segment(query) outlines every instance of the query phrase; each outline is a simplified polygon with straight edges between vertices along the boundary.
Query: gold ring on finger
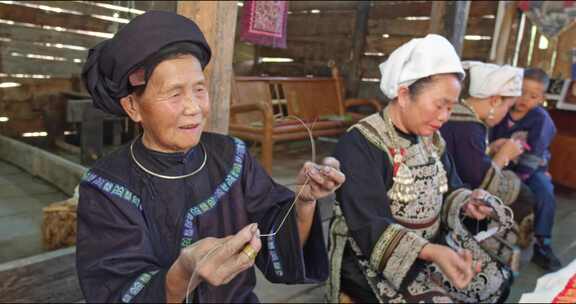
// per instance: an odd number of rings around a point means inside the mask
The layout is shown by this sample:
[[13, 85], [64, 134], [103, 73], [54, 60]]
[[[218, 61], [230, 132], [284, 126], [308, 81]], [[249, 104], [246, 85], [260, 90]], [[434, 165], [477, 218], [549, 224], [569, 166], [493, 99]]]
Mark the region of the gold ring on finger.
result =
[[254, 260], [256, 258], [257, 254], [256, 250], [249, 244], [248, 244], [242, 249], [242, 253], [244, 253], [250, 260]]

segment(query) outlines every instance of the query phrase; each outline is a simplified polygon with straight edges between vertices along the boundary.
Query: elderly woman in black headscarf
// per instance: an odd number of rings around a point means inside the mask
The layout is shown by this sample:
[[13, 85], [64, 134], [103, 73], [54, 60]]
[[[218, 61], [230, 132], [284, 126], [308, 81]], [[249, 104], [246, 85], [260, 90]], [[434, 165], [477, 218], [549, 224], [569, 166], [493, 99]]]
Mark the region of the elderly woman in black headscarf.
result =
[[[83, 70], [83, 79], [96, 107], [113, 114], [126, 115], [143, 127], [142, 136], [97, 162], [83, 178], [80, 187], [80, 201], [78, 211], [77, 266], [81, 286], [87, 302], [182, 302], [188, 294], [193, 301], [231, 302], [253, 302], [258, 300], [253, 291], [255, 280], [254, 262], [269, 280], [280, 283], [302, 283], [317, 282], [328, 278], [328, 264], [316, 200], [331, 193], [343, 183], [344, 178], [335, 159], [324, 159], [324, 165], [306, 163], [298, 175], [299, 195], [275, 183], [249, 154], [243, 142], [233, 137], [203, 132], [210, 106], [203, 70], [210, 60], [210, 49], [197, 25], [187, 18], [169, 12], [147, 12], [131, 21], [112, 38], [101, 43], [91, 50]], [[290, 212], [293, 201], [295, 210]]]

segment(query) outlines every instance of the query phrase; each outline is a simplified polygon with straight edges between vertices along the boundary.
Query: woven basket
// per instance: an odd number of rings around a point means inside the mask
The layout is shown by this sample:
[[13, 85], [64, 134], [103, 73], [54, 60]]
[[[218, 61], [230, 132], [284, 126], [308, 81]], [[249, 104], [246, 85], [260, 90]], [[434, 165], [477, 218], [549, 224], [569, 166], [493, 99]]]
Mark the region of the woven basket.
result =
[[42, 227], [43, 245], [46, 250], [52, 250], [75, 245], [76, 239], [76, 220], [77, 216], [76, 213], [78, 201], [76, 198], [72, 198], [65, 201], [53, 203], [43, 209], [43, 220]]

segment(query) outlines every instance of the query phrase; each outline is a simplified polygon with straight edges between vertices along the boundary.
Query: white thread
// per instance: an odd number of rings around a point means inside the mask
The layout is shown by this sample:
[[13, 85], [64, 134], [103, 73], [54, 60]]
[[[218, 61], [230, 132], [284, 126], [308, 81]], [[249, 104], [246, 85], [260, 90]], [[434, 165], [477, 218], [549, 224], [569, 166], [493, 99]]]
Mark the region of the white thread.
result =
[[[204, 256], [200, 259], [196, 265], [187, 285], [185, 301], [186, 304], [190, 303], [189, 302], [189, 297], [191, 285], [192, 283], [198, 275], [197, 276], [198, 270], [198, 265], [202, 264], [205, 260], [209, 257], [218, 249], [223, 246], [223, 244], [219, 244], [213, 248]], [[197, 245], [199, 243], [196, 243], [190, 246], [194, 246], [193, 247]]]
[[[300, 189], [298, 193], [295, 197], [290, 207], [284, 216], [280, 224], [277, 229], [273, 233], [265, 234], [260, 234], [259, 237], [272, 237], [276, 235], [280, 230], [283, 226], [288, 216], [291, 212], [296, 202], [300, 197], [305, 186], [307, 186], [310, 179], [309, 172], [306, 172], [306, 178]], [[191, 276], [187, 285], [186, 292], [185, 303], [188, 304], [189, 302], [189, 295], [191, 291], [190, 289], [193, 281], [195, 280], [198, 274], [199, 265], [204, 263], [206, 259], [212, 255], [216, 250], [223, 246], [223, 244], [221, 244], [213, 248], [196, 263], [194, 270]], [[310, 140], [312, 151], [312, 162], [315, 163], [316, 157], [316, 151], [314, 138], [312, 133], [311, 128], [313, 129], [316, 122], [315, 119], [310, 129], [300, 118], [290, 115], [286, 117], [293, 117], [300, 122], [304, 127], [307, 131]], [[199, 243], [196, 243], [190, 246], [195, 246]]]
[[310, 178], [311, 177], [307, 176], [306, 179], [299, 192], [292, 203], [290, 207], [284, 216], [280, 224], [277, 229], [273, 233], [265, 234], [260, 234], [260, 237], [272, 237], [276, 235], [280, 230], [283, 226], [285, 221], [293, 208], [297, 200], [299, 199], [303, 189], [307, 185]]
[[[277, 229], [273, 232], [268, 234], [260, 234], [260, 237], [272, 237], [276, 235], [280, 230], [283, 226], [287, 218], [294, 206], [297, 200], [299, 199], [301, 194], [304, 187], [308, 185], [310, 178], [307, 171], [307, 176], [298, 193], [295, 197], [290, 207], [284, 216], [280, 224]], [[294, 118], [299, 121], [304, 127], [307, 131], [309, 136], [310, 141], [312, 150], [312, 162], [315, 163], [316, 158], [316, 154], [315, 143], [313, 135], [311, 129], [313, 129], [316, 122], [316, 120], [313, 121], [311, 128], [310, 128], [299, 118], [293, 115], [290, 115], [286, 117]]]

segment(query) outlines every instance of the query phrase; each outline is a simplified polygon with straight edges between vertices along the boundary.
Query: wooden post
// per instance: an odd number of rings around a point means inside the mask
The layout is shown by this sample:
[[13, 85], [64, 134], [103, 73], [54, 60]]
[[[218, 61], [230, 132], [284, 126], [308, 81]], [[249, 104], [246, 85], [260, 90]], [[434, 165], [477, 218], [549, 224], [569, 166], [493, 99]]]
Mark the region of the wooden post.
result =
[[461, 57], [463, 46], [464, 38], [466, 31], [467, 24], [470, 7], [470, 1], [433, 1], [432, 6], [429, 32], [441, 35], [447, 38], [453, 45], [457, 52]]
[[554, 78], [560, 78], [567, 79], [571, 78], [572, 54], [571, 50], [576, 47], [576, 24], [574, 24], [563, 32], [559, 34], [558, 39], [557, 50], [557, 54], [555, 66], [553, 74], [552, 74]]
[[205, 70], [205, 74], [209, 87], [209, 91], [211, 103], [211, 113], [206, 131], [228, 134], [231, 85], [233, 74], [233, 59], [234, 43], [237, 15], [237, 5], [236, 1], [178, 1], [177, 10], [178, 13], [195, 21], [199, 26], [203, 32], [212, 50], [212, 58], [210, 63]]
[[81, 163], [84, 165], [90, 166], [103, 155], [103, 124], [105, 113], [91, 106], [87, 106], [83, 111], [81, 129]]
[[545, 50], [541, 50], [539, 47], [540, 42], [542, 35], [542, 33], [538, 30], [536, 33], [535, 39], [532, 50], [532, 56], [531, 61], [529, 66], [535, 68], [540, 68], [544, 69], [542, 65], [542, 63], [544, 59], [545, 54]]
[[543, 70], [547, 72], [549, 74], [547, 75], [552, 75], [553, 71], [554, 71], [555, 65], [557, 58], [553, 58], [554, 56], [554, 52], [557, 52], [558, 42], [558, 37], [554, 37], [550, 39], [549, 40], [549, 45], [547, 50], [545, 59], [545, 63], [543, 66]]
[[517, 10], [515, 3], [505, 3], [504, 16], [502, 20], [500, 33], [497, 39], [496, 47], [495, 64], [504, 64], [506, 60], [506, 52], [509, 44], [511, 40], [510, 38], [512, 31], [513, 24], [516, 18]]
[[525, 22], [525, 26], [524, 33], [520, 47], [519, 57], [518, 59], [517, 66], [522, 67], [527, 67], [528, 65], [528, 56], [530, 49], [532, 26], [533, 25], [529, 18], [526, 17]]
[[363, 56], [367, 34], [369, 14], [371, 5], [370, 1], [360, 1], [357, 7], [355, 28], [352, 39], [353, 43], [351, 54], [351, 60], [352, 58], [347, 80], [347, 87], [348, 89], [347, 96], [357, 96], [358, 94], [360, 82], [360, 62]]
[[258, 76], [259, 70], [259, 60], [261, 51], [261, 47], [258, 45], [254, 45], [253, 63], [250, 74], [254, 76]]

